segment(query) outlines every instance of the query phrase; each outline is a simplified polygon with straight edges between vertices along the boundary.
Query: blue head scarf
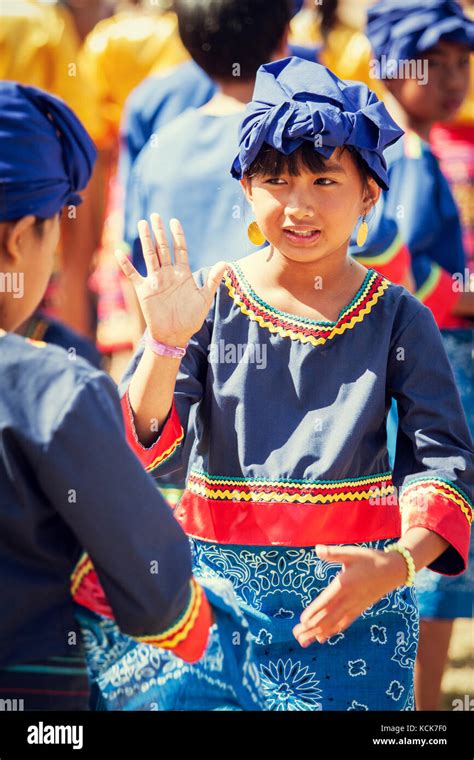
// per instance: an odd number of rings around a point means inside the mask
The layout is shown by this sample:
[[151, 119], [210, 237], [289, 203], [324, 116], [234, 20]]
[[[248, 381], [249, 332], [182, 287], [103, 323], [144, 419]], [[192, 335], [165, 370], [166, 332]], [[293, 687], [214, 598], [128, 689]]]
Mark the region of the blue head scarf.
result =
[[52, 217], [66, 205], [77, 205], [82, 201], [77, 193], [87, 185], [96, 159], [96, 152], [93, 142], [80, 122], [68, 106], [61, 100], [37, 88], [25, 86], [9, 81], [0, 81], [0, 221], [14, 220], [29, 214], [42, 218]]
[[383, 55], [387, 60], [397, 61], [416, 58], [437, 44], [441, 39], [468, 45], [470, 49], [474, 49], [474, 23], [466, 17], [458, 3], [453, 0], [402, 0], [381, 0], [368, 10], [366, 34], [371, 44], [376, 59], [381, 60]]
[[285, 155], [289, 155], [306, 141], [313, 142], [315, 151], [328, 159], [336, 147], [347, 145], [358, 151], [378, 183], [384, 189], [388, 189], [387, 165], [383, 155], [383, 150], [402, 136], [403, 132], [390, 116], [384, 105], [366, 85], [355, 81], [343, 81], [325, 67], [319, 64], [292, 57], [260, 66], [258, 71], [252, 101], [247, 105], [245, 114], [239, 130], [239, 151], [232, 165], [231, 174], [239, 180], [249, 168], [264, 144], [270, 145]]
[[294, 16], [298, 14], [302, 9], [303, 8], [304, 0], [292, 0], [292, 15]]

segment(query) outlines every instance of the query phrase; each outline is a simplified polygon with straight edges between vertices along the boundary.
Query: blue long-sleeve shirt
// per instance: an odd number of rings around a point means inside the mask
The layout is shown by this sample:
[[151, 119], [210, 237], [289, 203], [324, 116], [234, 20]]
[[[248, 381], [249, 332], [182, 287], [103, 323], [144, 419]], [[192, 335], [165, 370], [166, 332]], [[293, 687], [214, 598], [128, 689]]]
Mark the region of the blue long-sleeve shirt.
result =
[[171, 511], [125, 442], [120, 404], [114, 384], [109, 377], [80, 358], [71, 361], [64, 350], [54, 346], [37, 345], [14, 334], [0, 334], [0, 605], [2, 612], [0, 627], [0, 667], [54, 655], [70, 654], [74, 636], [80, 641], [70, 589], [70, 577], [83, 550], [88, 551], [118, 624], [126, 634], [137, 637], [161, 634], [180, 620], [192, 597], [191, 561], [188, 542]]

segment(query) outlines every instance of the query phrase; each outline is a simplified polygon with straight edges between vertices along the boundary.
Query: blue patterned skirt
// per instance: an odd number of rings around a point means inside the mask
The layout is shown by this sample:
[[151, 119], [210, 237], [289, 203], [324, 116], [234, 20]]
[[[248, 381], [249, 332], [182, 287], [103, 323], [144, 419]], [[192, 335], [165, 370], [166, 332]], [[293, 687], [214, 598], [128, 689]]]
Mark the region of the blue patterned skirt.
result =
[[265, 705], [248, 626], [238, 605], [230, 583], [220, 578], [211, 578], [202, 582], [216, 621], [211, 627], [207, 647], [203, 657], [195, 664], [187, 663], [169, 651], [138, 642], [122, 633], [114, 621], [77, 605], [76, 616], [80, 624], [93, 693], [91, 709], [104, 711], [119, 710], [131, 711], [192, 710], [263, 710]]
[[[240, 669], [226, 666], [225, 650], [233, 647], [240, 638], [235, 622], [224, 628], [218, 623], [220, 640], [214, 627], [204, 659], [194, 665], [184, 663], [170, 653], [137, 643], [121, 633], [113, 622], [85, 612], [80, 615], [91, 676], [102, 694], [102, 709], [152, 710], [157, 709], [204, 709], [327, 710], [414, 710], [413, 674], [418, 643], [419, 617], [415, 589], [400, 587], [378, 601], [345, 631], [332, 637], [322, 645], [317, 642], [303, 650], [292, 634], [292, 629], [309, 603], [329, 585], [342, 566], [319, 559], [313, 548], [220, 546], [190, 539], [195, 576], [206, 586], [223, 578], [231, 581], [240, 609], [248, 622], [251, 647], [240, 659], [246, 662], [247, 695], [235, 695], [236, 683], [242, 679]], [[395, 538], [354, 545], [381, 550]]]

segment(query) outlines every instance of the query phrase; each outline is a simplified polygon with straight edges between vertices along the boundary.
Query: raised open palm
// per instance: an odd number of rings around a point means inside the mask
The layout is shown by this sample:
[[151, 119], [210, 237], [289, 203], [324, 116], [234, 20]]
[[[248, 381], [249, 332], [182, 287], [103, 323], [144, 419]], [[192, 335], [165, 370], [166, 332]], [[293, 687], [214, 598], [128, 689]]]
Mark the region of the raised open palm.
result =
[[189, 264], [185, 236], [180, 222], [175, 218], [170, 221], [174, 247], [174, 264], [171, 256], [162, 221], [157, 213], [150, 216], [154, 240], [147, 222], [143, 219], [137, 224], [147, 271], [147, 277], [141, 276], [124, 253], [116, 250], [116, 258], [123, 272], [127, 276], [134, 288], [148, 329], [153, 338], [169, 345], [183, 346], [195, 332], [199, 330], [208, 312], [227, 265], [226, 261], [219, 261], [211, 268], [206, 283], [200, 288], [196, 285]]

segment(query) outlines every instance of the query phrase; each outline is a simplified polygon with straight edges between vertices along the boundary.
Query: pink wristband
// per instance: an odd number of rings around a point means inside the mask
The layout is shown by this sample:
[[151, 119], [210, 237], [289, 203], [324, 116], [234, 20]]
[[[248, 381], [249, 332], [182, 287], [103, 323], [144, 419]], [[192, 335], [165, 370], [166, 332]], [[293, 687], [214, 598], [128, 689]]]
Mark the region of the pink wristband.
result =
[[159, 355], [174, 358], [181, 358], [185, 355], [188, 344], [189, 346], [189, 341], [184, 348], [176, 346], [171, 346], [157, 340], [152, 337], [147, 329], [145, 332], [146, 345], [155, 353]]

